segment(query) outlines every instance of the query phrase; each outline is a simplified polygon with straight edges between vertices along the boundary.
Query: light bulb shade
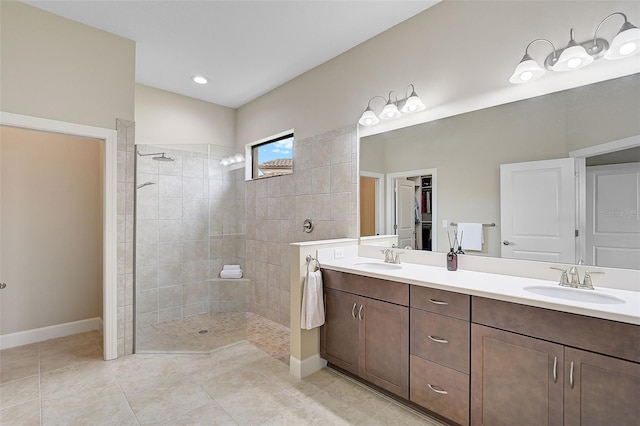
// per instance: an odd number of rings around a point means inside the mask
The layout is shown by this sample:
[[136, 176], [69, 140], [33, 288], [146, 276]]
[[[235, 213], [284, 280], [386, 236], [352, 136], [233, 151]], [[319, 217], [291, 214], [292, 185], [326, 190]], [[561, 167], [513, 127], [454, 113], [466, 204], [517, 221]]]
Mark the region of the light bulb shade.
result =
[[527, 54], [525, 54], [520, 63], [516, 67], [512, 75], [509, 80], [511, 83], [518, 84], [527, 82], [532, 81], [540, 77], [545, 74], [545, 70], [535, 61]]
[[610, 60], [621, 59], [640, 53], [640, 30], [628, 22], [625, 23], [611, 42], [610, 46], [604, 56], [605, 58]]
[[361, 117], [358, 121], [361, 125], [365, 126], [369, 126], [376, 125], [379, 121], [378, 117], [375, 114], [372, 110], [368, 107], [363, 113]]
[[572, 40], [566, 49], [563, 50], [555, 64], [551, 67], [553, 71], [571, 71], [586, 67], [594, 61], [593, 57], [587, 53], [586, 49], [582, 46], [577, 44]]
[[380, 118], [385, 120], [389, 119], [393, 119], [397, 118], [401, 116], [401, 114], [396, 105], [390, 101], [385, 105], [380, 115]]
[[413, 113], [421, 111], [427, 108], [426, 107], [414, 90], [406, 100], [404, 104], [401, 109], [401, 113]]

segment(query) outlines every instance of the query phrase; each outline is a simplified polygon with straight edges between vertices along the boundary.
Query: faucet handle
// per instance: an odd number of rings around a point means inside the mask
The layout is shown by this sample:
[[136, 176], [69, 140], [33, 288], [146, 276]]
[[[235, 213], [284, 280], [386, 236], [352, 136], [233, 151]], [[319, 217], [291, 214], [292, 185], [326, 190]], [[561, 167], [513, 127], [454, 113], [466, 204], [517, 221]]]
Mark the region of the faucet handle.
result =
[[405, 252], [403, 251], [397, 251], [399, 252], [395, 252], [395, 256], [394, 261], [395, 264], [400, 264], [400, 254], [402, 254]]
[[568, 287], [572, 285], [569, 282], [567, 273], [567, 269], [556, 267], [550, 267], [550, 269], [561, 271], [561, 275], [559, 285]]
[[588, 272], [590, 271], [585, 271], [584, 279], [582, 285], [581, 283], [580, 288], [589, 289], [594, 289], [591, 276], [593, 274], [604, 274], [604, 272], [600, 271]]

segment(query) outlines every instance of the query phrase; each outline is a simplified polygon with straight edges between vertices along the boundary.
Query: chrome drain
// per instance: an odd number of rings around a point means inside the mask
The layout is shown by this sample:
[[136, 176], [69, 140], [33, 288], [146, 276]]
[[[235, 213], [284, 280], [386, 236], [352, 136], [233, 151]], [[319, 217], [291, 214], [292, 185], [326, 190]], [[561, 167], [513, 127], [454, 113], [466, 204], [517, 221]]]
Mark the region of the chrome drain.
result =
[[209, 330], [203, 329], [204, 330], [200, 330], [199, 329], [198, 334], [205, 334], [209, 333]]

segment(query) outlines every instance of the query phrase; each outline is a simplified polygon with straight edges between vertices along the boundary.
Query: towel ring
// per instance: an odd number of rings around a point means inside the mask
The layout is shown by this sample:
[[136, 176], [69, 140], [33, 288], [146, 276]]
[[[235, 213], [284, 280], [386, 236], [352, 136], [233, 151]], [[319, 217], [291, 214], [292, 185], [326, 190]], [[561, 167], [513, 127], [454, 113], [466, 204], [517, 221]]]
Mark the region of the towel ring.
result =
[[309, 272], [309, 267], [313, 261], [314, 262], [316, 263], [315, 269], [312, 271], [317, 271], [321, 266], [317, 258], [312, 257], [311, 255], [307, 255], [306, 259], [307, 265], [307, 275]]

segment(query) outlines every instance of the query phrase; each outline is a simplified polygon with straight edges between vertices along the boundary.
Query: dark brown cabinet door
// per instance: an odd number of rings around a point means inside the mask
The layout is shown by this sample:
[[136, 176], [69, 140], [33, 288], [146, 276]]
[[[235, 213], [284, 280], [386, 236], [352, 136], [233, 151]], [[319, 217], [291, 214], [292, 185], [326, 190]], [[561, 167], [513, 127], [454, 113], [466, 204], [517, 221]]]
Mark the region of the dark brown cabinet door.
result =
[[556, 344], [483, 326], [472, 324], [471, 395], [471, 425], [517, 425], [521, 426], [563, 425], [563, 346]]
[[637, 425], [640, 421], [640, 364], [633, 363], [606, 356], [571, 348], [565, 348], [565, 425], [614, 425], [618, 426], [629, 425]]
[[360, 376], [366, 380], [400, 396], [408, 399], [409, 363], [409, 309], [406, 307], [362, 297], [360, 301], [362, 305], [362, 310], [358, 309], [358, 316], [360, 323]]
[[360, 304], [360, 298], [352, 294], [331, 289], [325, 289], [326, 310], [325, 315], [325, 324], [321, 333], [321, 354], [328, 362], [354, 374], [358, 374], [359, 368], [359, 330], [360, 322], [357, 315]]

